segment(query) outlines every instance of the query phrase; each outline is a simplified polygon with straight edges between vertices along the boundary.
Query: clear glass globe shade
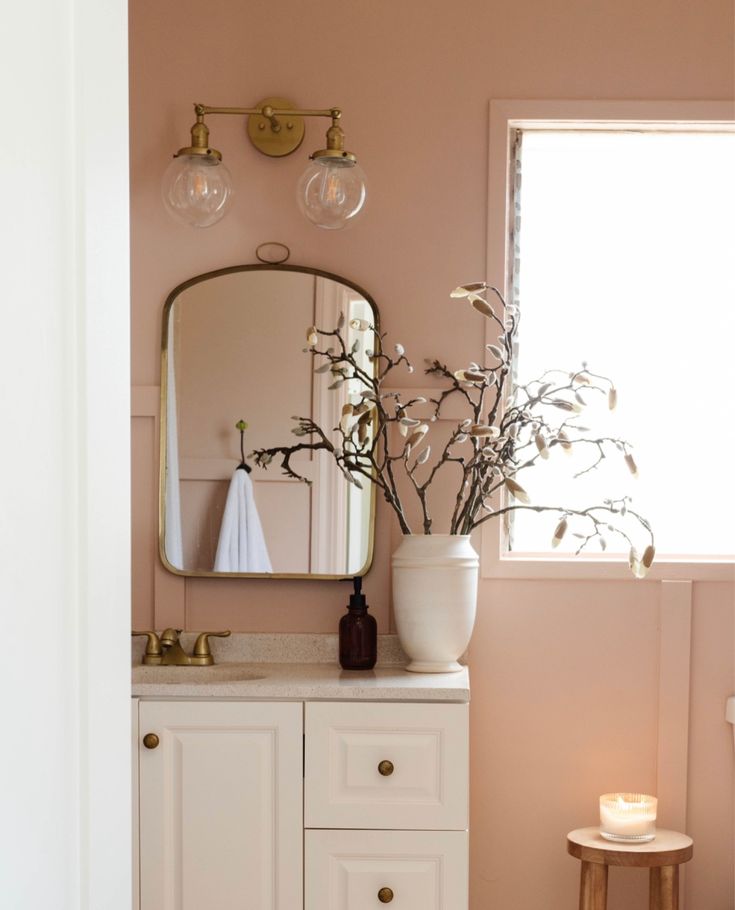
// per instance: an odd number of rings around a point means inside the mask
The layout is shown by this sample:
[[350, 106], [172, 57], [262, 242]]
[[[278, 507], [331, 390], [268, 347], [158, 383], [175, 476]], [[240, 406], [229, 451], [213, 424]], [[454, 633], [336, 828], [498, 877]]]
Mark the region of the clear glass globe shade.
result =
[[318, 158], [309, 163], [299, 181], [297, 188], [297, 198], [301, 211], [311, 222], [320, 227], [331, 230], [340, 229], [353, 222], [364, 208], [366, 197], [366, 177], [361, 167], [354, 163], [340, 159]]
[[214, 157], [179, 155], [172, 160], [164, 175], [162, 189], [163, 201], [168, 212], [179, 221], [194, 227], [208, 227], [219, 221], [224, 215], [229, 207], [233, 194], [231, 177], [227, 167]]

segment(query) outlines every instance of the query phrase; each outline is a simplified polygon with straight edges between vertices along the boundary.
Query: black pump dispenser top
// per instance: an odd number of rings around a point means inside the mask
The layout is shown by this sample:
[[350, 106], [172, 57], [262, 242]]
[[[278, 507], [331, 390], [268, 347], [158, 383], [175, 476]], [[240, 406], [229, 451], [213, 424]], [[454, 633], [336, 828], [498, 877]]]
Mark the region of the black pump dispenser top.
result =
[[356, 575], [353, 579], [354, 592], [349, 599], [349, 609], [362, 611], [367, 609], [366, 596], [361, 592], [362, 584], [362, 578]]

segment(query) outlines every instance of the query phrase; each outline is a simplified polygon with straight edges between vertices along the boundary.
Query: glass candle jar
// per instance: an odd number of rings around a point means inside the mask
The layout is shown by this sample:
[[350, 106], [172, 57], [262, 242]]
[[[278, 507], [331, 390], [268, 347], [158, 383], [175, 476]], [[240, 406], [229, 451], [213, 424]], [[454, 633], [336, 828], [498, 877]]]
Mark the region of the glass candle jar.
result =
[[655, 826], [657, 811], [657, 799], [650, 795], [635, 793], [611, 793], [600, 796], [600, 833], [603, 838], [611, 841], [637, 843], [652, 841], [655, 837]]

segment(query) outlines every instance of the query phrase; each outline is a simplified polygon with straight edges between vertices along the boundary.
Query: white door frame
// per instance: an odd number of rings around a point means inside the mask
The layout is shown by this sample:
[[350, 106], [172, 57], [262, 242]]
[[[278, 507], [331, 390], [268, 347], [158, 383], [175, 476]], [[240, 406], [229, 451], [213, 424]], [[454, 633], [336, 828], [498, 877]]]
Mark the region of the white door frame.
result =
[[16, 86], [7, 113], [13, 124], [13, 138], [2, 146], [4, 204], [2, 326], [0, 333], [0, 399], [3, 433], [0, 455], [0, 553], [0, 599], [4, 621], [0, 680], [3, 684], [5, 743], [0, 755], [5, 822], [0, 835], [0, 865], [4, 904], [17, 910], [129, 910], [131, 905], [130, 694], [129, 314], [127, 8], [125, 0], [31, 0], [24, 4], [4, 4], [0, 26], [9, 36], [0, 64], [4, 84]]

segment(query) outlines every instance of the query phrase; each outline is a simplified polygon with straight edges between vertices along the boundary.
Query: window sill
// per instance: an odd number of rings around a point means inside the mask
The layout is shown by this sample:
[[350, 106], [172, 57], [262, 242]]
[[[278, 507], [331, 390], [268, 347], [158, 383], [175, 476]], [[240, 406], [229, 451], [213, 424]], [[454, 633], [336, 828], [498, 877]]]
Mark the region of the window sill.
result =
[[[498, 556], [496, 552], [488, 552], [489, 547], [483, 546], [482, 579], [568, 580], [634, 580], [625, 558], [606, 559], [577, 557], [509, 556]], [[650, 581], [677, 580], [735, 582], [735, 562], [733, 558], [704, 560], [669, 559], [655, 562], [645, 580]]]

